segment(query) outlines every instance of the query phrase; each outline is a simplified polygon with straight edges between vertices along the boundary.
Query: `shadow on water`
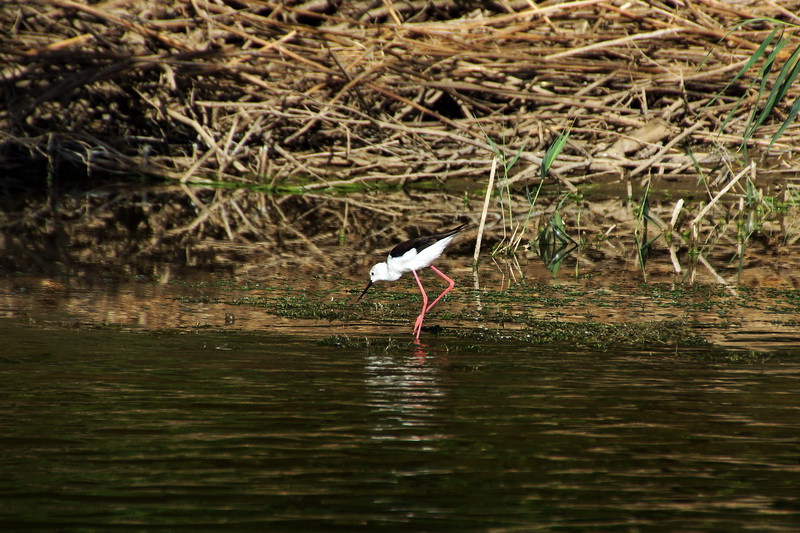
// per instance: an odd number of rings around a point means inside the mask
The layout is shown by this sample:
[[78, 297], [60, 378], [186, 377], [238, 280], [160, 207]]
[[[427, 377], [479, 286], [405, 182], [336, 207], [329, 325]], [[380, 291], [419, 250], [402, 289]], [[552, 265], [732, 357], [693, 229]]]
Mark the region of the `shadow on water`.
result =
[[[597, 200], [561, 214], [564, 229], [582, 246], [564, 257], [556, 279], [529, 245], [513, 258], [484, 255], [475, 272], [471, 267], [474, 226], [437, 264], [456, 279], [456, 289], [431, 313], [420, 345], [411, 344], [411, 326], [421, 304], [412, 278], [377, 286], [359, 305], [352, 302], [364, 285], [367, 269], [397, 241], [417, 235], [421, 227], [447, 227], [454, 219], [475, 220], [471, 197], [444, 193], [380, 193], [380, 207], [370, 195], [281, 197], [240, 190], [162, 188], [143, 190], [109, 189], [63, 199], [56, 212], [35, 202], [5, 214], [2, 226], [4, 276], [0, 279], [0, 393], [5, 408], [0, 413], [0, 523], [9, 531], [166, 529], [282, 531], [362, 529], [391, 531], [676, 530], [794, 531], [800, 518], [797, 453], [800, 325], [796, 244], [749, 237], [746, 258], [735, 257], [736, 244], [717, 231], [718, 243], [692, 265], [688, 250], [663, 248], [650, 238], [645, 284], [635, 245], [636, 217], [618, 200]], [[498, 220], [490, 221], [487, 250], [503, 238]], [[432, 292], [438, 281], [423, 271], [423, 280]], [[650, 214], [659, 217], [659, 203], [651, 199]], [[615, 231], [602, 225], [615, 216]]]

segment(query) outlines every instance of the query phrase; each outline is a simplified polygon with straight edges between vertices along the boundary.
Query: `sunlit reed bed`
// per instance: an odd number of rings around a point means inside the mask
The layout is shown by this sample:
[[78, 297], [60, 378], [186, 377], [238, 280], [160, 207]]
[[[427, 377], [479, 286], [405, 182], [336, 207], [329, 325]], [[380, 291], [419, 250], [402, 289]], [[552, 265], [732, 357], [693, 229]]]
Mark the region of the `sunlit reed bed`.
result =
[[5, 1], [0, 8], [0, 20], [8, 30], [0, 54], [5, 105], [0, 112], [0, 158], [5, 166], [23, 165], [32, 160], [47, 161], [54, 172], [76, 165], [97, 174], [108, 171], [145, 174], [173, 180], [256, 184], [271, 189], [295, 185], [311, 191], [360, 183], [463, 179], [485, 184], [492, 152], [487, 136], [519, 163], [510, 179], [515, 185], [536, 185], [545, 150], [571, 124], [570, 139], [547, 178], [567, 189], [608, 176], [641, 179], [649, 175], [692, 180], [732, 157], [743, 141], [757, 156], [769, 148], [797, 168], [798, 127], [790, 119], [800, 90], [795, 83], [797, 47], [792, 2], [739, 4], [711, 1], [684, 5], [588, 0], [533, 6], [527, 2], [486, 3], [476, 10], [453, 2], [387, 3], [374, 9], [357, 2], [299, 4], [242, 1], [235, 5], [204, 2], [97, 4], [68, 0]]

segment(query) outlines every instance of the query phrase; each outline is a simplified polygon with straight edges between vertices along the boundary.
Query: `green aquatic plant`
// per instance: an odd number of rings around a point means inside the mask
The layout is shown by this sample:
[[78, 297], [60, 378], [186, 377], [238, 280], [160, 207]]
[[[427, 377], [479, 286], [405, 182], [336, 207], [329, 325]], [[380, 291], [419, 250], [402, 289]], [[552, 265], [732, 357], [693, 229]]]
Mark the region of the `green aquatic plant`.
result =
[[551, 273], [555, 276], [560, 269], [562, 262], [578, 248], [578, 244], [569, 234], [566, 229], [560, 212], [568, 195], [565, 195], [556, 207], [548, 222], [541, 227], [537, 240], [537, 247], [539, 255]]
[[554, 141], [547, 150], [540, 166], [540, 177], [543, 181], [548, 176], [552, 166], [562, 151], [568, 140], [572, 126], [572, 123], [567, 129], [560, 133], [558, 137]]
[[[560, 134], [547, 149], [542, 159], [539, 171], [539, 182], [534, 191], [526, 185], [525, 194], [528, 208], [524, 217], [515, 217], [512, 207], [509, 172], [521, 155], [524, 145], [511, 159], [507, 159], [504, 153], [489, 139], [490, 145], [497, 159], [502, 165], [504, 179], [499, 186], [505, 186], [500, 195], [501, 199], [505, 192], [508, 214], [507, 222], [504, 208], [503, 213], [504, 233], [502, 241], [493, 249], [492, 255], [517, 253], [521, 245], [526, 230], [532, 217], [543, 185], [550, 172], [551, 167], [562, 151], [569, 137], [571, 125]], [[521, 218], [521, 222], [515, 225], [512, 221], [516, 218]]]
[[[798, 233], [800, 229], [800, 216], [798, 216], [798, 206], [800, 206], [800, 190], [796, 187], [787, 187], [784, 198], [785, 198], [781, 210], [786, 216], [785, 221], [782, 225], [785, 229], [782, 238], [782, 243], [784, 246], [798, 241]], [[790, 220], [789, 215], [792, 211], [794, 214], [794, 218]]]
[[757, 232], [762, 230], [764, 224], [771, 216], [774, 210], [774, 198], [766, 197], [748, 177], [745, 182], [745, 192], [740, 198], [739, 211], [741, 216], [737, 224], [737, 250], [738, 262], [737, 271], [740, 279], [743, 269], [743, 261], [747, 246], [752, 236]]
[[[786, 32], [787, 27], [795, 29], [800, 26], [770, 18], [757, 18], [743, 21], [730, 30], [723, 39], [744, 26], [769, 22], [776, 26], [732, 79], [705, 107], [710, 106], [726, 92], [728, 88], [743, 77], [747, 72], [760, 63], [757, 73], [719, 127], [720, 133], [725, 129], [754, 88], [758, 84], [756, 102], [749, 115], [742, 137], [741, 150], [747, 155], [747, 143], [764, 123], [786, 99], [791, 88], [800, 75], [800, 43], [788, 55], [784, 50], [795, 36], [793, 32]], [[781, 125], [771, 138], [769, 148], [773, 145], [795, 119], [800, 109], [800, 97], [798, 97], [785, 117]]]
[[[634, 238], [636, 246], [638, 261], [642, 274], [645, 280], [647, 279], [646, 269], [646, 265], [652, 245], [665, 231], [658, 222], [651, 216], [649, 195], [650, 191], [650, 184], [648, 183], [640, 205], [634, 207], [634, 213], [637, 220], [637, 224], [634, 233]], [[659, 231], [651, 240], [649, 237], [649, 227], [652, 223]]]
[[521, 146], [515, 155], [509, 158], [506, 154], [489, 136], [484, 133], [496, 160], [500, 163], [501, 169], [503, 174], [502, 179], [498, 181], [500, 208], [503, 227], [503, 239], [493, 248], [492, 255], [511, 252], [518, 233], [522, 233], [524, 226], [521, 224], [514, 225], [513, 201], [510, 186], [509, 172], [519, 159], [526, 145]]
[[[491, 256], [502, 254], [512, 255], [516, 253], [521, 245], [522, 241], [531, 219], [545, 179], [549, 172], [552, 165], [562, 150], [567, 141], [569, 134], [569, 128], [560, 134], [547, 150], [540, 166], [540, 180], [534, 192], [530, 187], [525, 187], [525, 193], [528, 203], [527, 213], [523, 216], [515, 216], [514, 212], [511, 189], [510, 171], [517, 162], [522, 154], [525, 146], [521, 146], [517, 152], [510, 157], [484, 131], [484, 135], [493, 154], [492, 163], [477, 235], [474, 255], [473, 266], [477, 265], [487, 213], [492, 195], [497, 167], [499, 162], [503, 173], [503, 179], [498, 181], [499, 196], [503, 231], [503, 236], [500, 242], [493, 247]], [[515, 220], [522, 220], [515, 224]]]

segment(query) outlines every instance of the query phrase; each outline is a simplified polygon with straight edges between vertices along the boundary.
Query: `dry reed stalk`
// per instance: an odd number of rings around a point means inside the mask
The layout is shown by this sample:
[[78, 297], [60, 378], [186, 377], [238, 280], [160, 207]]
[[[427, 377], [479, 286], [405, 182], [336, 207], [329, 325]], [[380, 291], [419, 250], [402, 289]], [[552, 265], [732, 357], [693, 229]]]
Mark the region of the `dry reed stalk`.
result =
[[663, 159], [666, 154], [671, 150], [674, 145], [682, 141], [686, 137], [690, 136], [695, 131], [707, 125], [701, 121], [692, 125], [678, 135], [673, 138], [667, 143], [652, 157], [642, 163], [631, 171], [628, 176], [632, 177], [637, 175]]
[[[715, 132], [738, 97], [722, 97], [713, 108], [702, 108], [742, 66], [772, 28], [767, 22], [728, 35], [728, 28], [749, 18], [771, 16], [793, 20], [799, 2], [736, 4], [706, 0], [669, 7], [659, 2], [584, 0], [536, 7], [526, 2], [487, 3], [478, 11], [465, 11], [457, 1], [389, 2], [370, 10], [353, 1], [305, 3], [296, 8], [284, 3], [243, 0], [236, 7], [201, 0], [96, 4], [74, 0], [12, 0], [0, 6], [0, 23], [10, 29], [0, 51], [0, 91], [7, 101], [0, 113], [0, 130], [4, 131], [0, 161], [8, 166], [46, 156], [48, 134], [58, 134], [67, 144], [92, 137], [120, 155], [115, 167], [186, 181], [205, 179], [276, 184], [298, 180], [316, 189], [351, 181], [469, 178], [480, 183], [488, 151], [483, 130], [511, 155], [526, 145], [514, 184], [530, 183], [542, 154], [564, 121], [575, 119], [570, 146], [553, 166], [552, 175], [569, 189], [600, 162], [603, 150], [658, 117], [674, 132], [664, 143], [692, 142], [696, 151], [711, 153], [735, 147], [746, 125], [732, 120], [721, 136]], [[658, 153], [629, 153], [613, 165], [625, 177], [649, 168], [692, 176], [694, 169], [662, 147]], [[793, 150], [800, 138], [800, 127], [786, 129], [777, 149]], [[86, 154], [64, 151], [62, 159], [80, 162], [100, 146], [83, 143]], [[744, 117], [756, 103], [752, 98], [739, 108]], [[731, 90], [745, 93], [749, 80], [742, 79]], [[789, 102], [800, 96], [800, 88], [792, 87]], [[763, 126], [765, 132], [776, 131], [779, 122]], [[753, 138], [752, 146], [769, 144], [762, 138]]]
[[480, 221], [477, 234], [473, 259], [473, 265], [477, 265], [480, 255], [481, 245], [491, 198], [494, 188], [494, 182], [497, 168], [498, 158], [496, 157], [492, 159], [492, 160], [484, 202], [480, 217]]
[[751, 165], [743, 169], [731, 179], [728, 182], [714, 197], [694, 218], [690, 223], [690, 228], [694, 239], [697, 240], [699, 231], [698, 227], [699, 223], [705, 216], [730, 189], [735, 186], [742, 177], [749, 173], [754, 166], [752, 163]]

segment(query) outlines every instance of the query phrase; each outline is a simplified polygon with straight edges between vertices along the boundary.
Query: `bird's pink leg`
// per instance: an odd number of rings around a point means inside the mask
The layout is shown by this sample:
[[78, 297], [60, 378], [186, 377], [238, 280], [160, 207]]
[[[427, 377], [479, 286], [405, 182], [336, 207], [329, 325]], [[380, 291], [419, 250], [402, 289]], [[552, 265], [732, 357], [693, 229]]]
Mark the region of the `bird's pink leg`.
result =
[[423, 303], [422, 310], [421, 314], [417, 318], [415, 324], [414, 329], [412, 333], [415, 335], [415, 339], [419, 341], [419, 334], [420, 336], [423, 320], [428, 308], [428, 298], [426, 293], [423, 287], [416, 271], [412, 270], [422, 295], [423, 299]]
[[431, 268], [440, 276], [448, 282], [449, 286], [425, 309], [425, 314], [443, 297], [454, 288], [455, 283], [452, 279], [447, 276], [434, 266], [430, 265]]

